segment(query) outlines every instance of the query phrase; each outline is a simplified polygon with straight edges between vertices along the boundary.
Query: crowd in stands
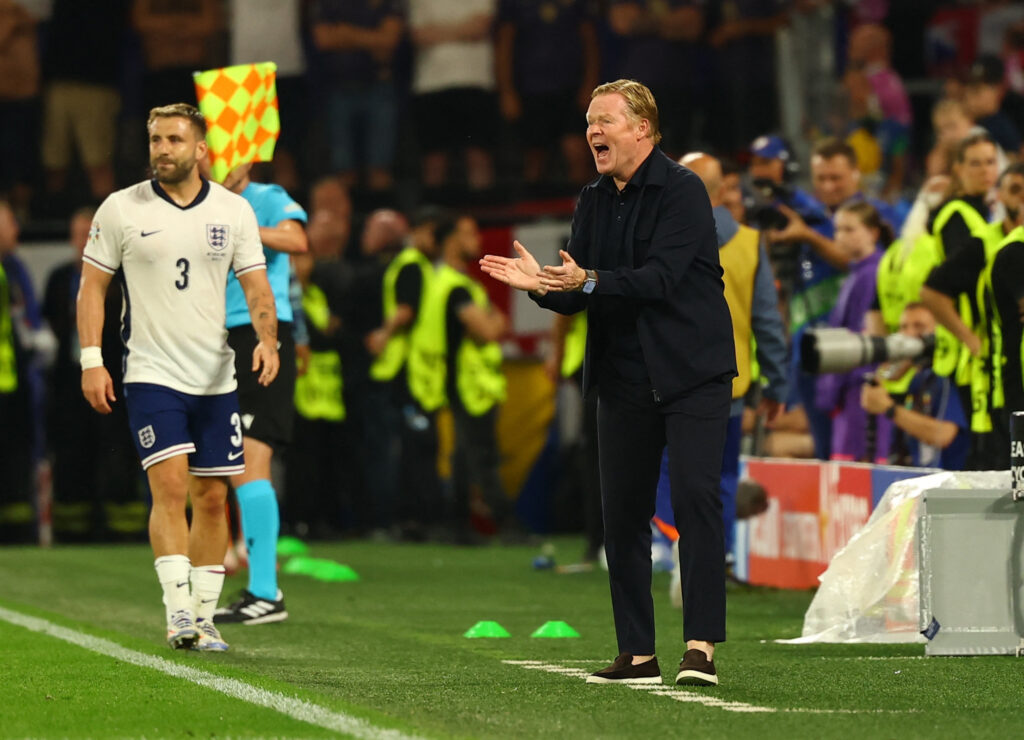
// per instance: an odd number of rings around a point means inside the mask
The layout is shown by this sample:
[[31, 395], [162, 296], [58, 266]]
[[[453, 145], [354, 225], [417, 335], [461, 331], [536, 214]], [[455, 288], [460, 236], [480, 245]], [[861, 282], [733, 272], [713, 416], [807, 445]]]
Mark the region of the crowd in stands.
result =
[[[122, 413], [100, 418], [80, 398], [75, 312], [79, 260], [56, 268], [37, 297], [23, 260], [19, 229], [64, 224], [72, 247], [84, 249], [95, 204], [115, 189], [146, 177], [144, 121], [151, 105], [195, 100], [191, 72], [233, 63], [275, 60], [282, 128], [274, 161], [254, 168], [252, 176], [285, 187], [308, 211], [309, 253], [293, 257], [293, 305], [301, 310], [308, 337], [299, 349], [295, 440], [283, 455], [282, 518], [286, 531], [323, 537], [377, 532], [414, 541], [442, 535], [467, 544], [494, 530], [515, 538], [523, 528], [501, 483], [494, 421], [505, 393], [498, 342], [510, 328], [469, 268], [479, 254], [489, 206], [540, 196], [568, 196], [595, 176], [582, 118], [595, 84], [620, 77], [639, 79], [655, 92], [667, 154], [706, 152], [722, 160], [715, 204], [754, 232], [769, 260], [788, 346], [785, 410], [769, 422], [757, 413], [767, 382], [757, 383], [756, 351], [742, 424], [748, 453], [977, 470], [1009, 467], [1008, 413], [1024, 409], [1021, 321], [1024, 307], [1024, 147], [1024, 8], [992, 2], [1007, 14], [998, 54], [978, 53], [911, 96], [904, 81], [921, 75], [925, 23], [936, 14], [972, 10], [973, 4], [877, 0], [134, 0], [103, 3], [0, 1], [0, 542], [36, 538], [40, 491], [52, 475], [52, 524], [59, 539], [133, 537], [144, 531], [146, 492]], [[804, 335], [823, 326], [874, 335], [936, 336], [932, 355], [825, 374], [808, 373], [800, 361]], [[825, 110], [808, 105], [797, 137], [786, 135], [780, 39], [812, 24], [834, 60]], [[113, 378], [120, 376], [120, 293], [110, 292], [103, 352]], [[445, 408], [454, 418], [449, 480], [438, 478], [438, 415]], [[570, 356], [576, 324], [563, 323], [555, 334], [557, 359]], [[438, 362], [445, 367], [440, 388], [424, 380]], [[593, 441], [584, 433], [583, 469], [593, 465]]]

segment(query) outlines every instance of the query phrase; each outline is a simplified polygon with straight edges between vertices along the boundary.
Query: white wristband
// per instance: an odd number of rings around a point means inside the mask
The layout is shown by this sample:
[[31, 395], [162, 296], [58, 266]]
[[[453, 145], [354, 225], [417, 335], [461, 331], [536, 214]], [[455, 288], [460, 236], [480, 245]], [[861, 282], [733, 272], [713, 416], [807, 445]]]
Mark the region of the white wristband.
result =
[[80, 360], [82, 371], [103, 366], [103, 360], [101, 347], [95, 346], [81, 347]]

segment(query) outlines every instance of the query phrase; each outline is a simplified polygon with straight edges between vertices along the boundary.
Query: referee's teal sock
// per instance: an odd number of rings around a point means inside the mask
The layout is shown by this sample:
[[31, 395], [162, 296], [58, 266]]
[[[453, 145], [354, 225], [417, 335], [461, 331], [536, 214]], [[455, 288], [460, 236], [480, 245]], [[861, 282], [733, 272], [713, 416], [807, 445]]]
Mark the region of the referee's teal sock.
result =
[[248, 551], [249, 563], [249, 581], [248, 590], [257, 597], [270, 600], [277, 599], [276, 548], [280, 525], [278, 504], [275, 491], [269, 480], [261, 479], [244, 484], [235, 490], [239, 506], [243, 533]]

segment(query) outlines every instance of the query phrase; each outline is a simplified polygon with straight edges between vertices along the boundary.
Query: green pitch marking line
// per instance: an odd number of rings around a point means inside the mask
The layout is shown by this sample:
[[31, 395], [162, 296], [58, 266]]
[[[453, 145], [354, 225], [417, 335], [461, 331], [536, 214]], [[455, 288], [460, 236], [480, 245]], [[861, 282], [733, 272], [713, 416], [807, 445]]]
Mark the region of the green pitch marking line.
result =
[[26, 615], [0, 607], [0, 619], [38, 633], [45, 634], [117, 660], [139, 666], [150, 668], [256, 705], [266, 707], [303, 722], [365, 740], [421, 740], [421, 738], [395, 730], [378, 727], [361, 718], [328, 709], [294, 697], [257, 687], [240, 680], [225, 677], [158, 657], [126, 648], [114, 642], [60, 626], [46, 620]]
[[[796, 713], [819, 714], [865, 714], [914, 713], [918, 710], [871, 710], [837, 709], [785, 708], [764, 707], [737, 701], [727, 701], [708, 693], [703, 693], [677, 688], [670, 684], [625, 684], [628, 688], [686, 703], [694, 703], [731, 712], [742, 713]], [[502, 660], [504, 664], [517, 666], [529, 670], [537, 670], [573, 678], [585, 680], [591, 671], [535, 660]], [[579, 663], [584, 661], [574, 660], [568, 663]], [[594, 665], [601, 661], [587, 661]], [[598, 691], [608, 689], [602, 686]]]

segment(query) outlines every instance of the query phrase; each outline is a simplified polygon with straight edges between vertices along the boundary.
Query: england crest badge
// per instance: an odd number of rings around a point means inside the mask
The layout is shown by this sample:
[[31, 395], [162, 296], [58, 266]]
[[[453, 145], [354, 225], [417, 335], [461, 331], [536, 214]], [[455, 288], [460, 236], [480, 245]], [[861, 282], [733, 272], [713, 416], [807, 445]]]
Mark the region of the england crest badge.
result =
[[208, 245], [212, 248], [219, 251], [223, 250], [228, 245], [229, 237], [229, 226], [224, 224], [207, 224], [206, 229]]
[[138, 435], [140, 444], [144, 449], [148, 449], [152, 447], [156, 440], [155, 432], [152, 425], [147, 425], [138, 431]]

